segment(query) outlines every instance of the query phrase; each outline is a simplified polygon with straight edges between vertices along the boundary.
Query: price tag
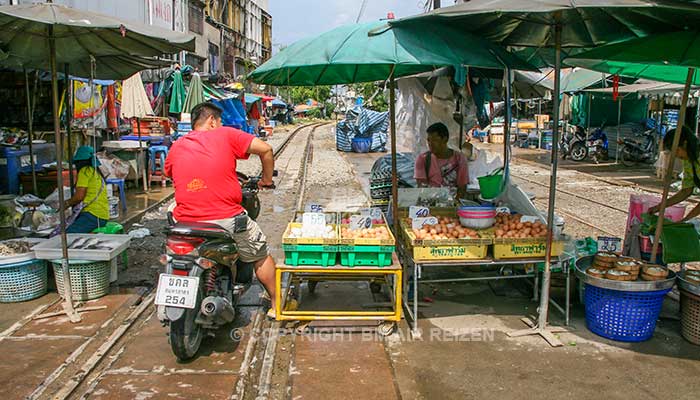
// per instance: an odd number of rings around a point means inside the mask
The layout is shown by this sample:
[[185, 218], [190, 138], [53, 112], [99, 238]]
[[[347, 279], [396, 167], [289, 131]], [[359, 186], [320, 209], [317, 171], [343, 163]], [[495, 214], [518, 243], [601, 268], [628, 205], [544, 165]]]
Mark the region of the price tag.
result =
[[359, 210], [359, 215], [364, 216], [371, 216], [371, 210], [368, 208], [364, 208]]
[[383, 219], [383, 214], [380, 208], [374, 207], [372, 208], [370, 208], [370, 215], [373, 220], [378, 220]]
[[420, 229], [425, 225], [435, 225], [439, 222], [438, 221], [436, 217], [426, 217], [422, 218], [421, 217], [417, 218], [413, 218], [412, 221], [412, 229]]
[[597, 239], [598, 251], [602, 251], [616, 253], [622, 253], [622, 239], [617, 237], [607, 237], [599, 236]]
[[322, 206], [319, 204], [312, 203], [306, 205], [305, 210], [306, 213], [322, 213], [324, 210], [323, 206]]
[[520, 220], [521, 223], [525, 223], [527, 222], [534, 223], [540, 221], [540, 220], [538, 217], [534, 216], [522, 216]]
[[319, 227], [325, 229], [326, 223], [326, 219], [325, 214], [321, 213], [305, 212], [302, 216], [302, 223], [303, 227]]
[[370, 216], [358, 215], [351, 215], [350, 220], [349, 229], [353, 230], [366, 229], [370, 229], [372, 226], [372, 219]]
[[430, 211], [427, 207], [417, 206], [410, 206], [409, 209], [409, 217], [413, 219], [418, 218], [425, 218], [429, 216], [430, 215]]

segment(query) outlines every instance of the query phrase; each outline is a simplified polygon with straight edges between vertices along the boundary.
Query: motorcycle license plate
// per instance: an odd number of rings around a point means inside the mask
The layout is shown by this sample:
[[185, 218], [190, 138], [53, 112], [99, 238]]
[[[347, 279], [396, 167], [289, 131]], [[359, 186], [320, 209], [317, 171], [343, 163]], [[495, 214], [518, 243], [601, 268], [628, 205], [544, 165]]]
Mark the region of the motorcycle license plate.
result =
[[188, 277], [166, 274], [160, 274], [156, 295], [155, 304], [165, 306], [191, 309], [195, 308], [199, 283], [199, 277]]

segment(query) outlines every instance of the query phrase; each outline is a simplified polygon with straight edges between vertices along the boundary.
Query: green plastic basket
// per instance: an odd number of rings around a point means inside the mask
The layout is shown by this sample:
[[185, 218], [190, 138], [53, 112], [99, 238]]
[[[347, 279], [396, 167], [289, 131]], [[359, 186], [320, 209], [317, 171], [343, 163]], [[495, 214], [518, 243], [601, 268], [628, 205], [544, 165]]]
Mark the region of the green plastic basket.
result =
[[340, 262], [342, 266], [354, 267], [357, 266], [370, 266], [383, 267], [392, 265], [392, 255], [395, 250], [395, 246], [383, 246], [359, 245], [357, 246], [339, 246]]
[[[109, 293], [111, 265], [109, 261], [91, 261], [69, 260], [69, 269], [73, 300], [78, 300], [83, 301], [95, 299], [105, 296]], [[63, 298], [64, 294], [64, 287], [63, 276], [61, 270], [61, 259], [51, 261], [53, 268], [58, 292]]]
[[43, 296], [47, 291], [47, 269], [46, 262], [42, 260], [31, 260], [18, 263], [0, 266], [0, 302], [5, 303], [27, 301]]
[[283, 248], [285, 255], [285, 264], [290, 266], [313, 265], [319, 265], [325, 267], [335, 265], [337, 258], [338, 246], [322, 245], [297, 245], [283, 244]]

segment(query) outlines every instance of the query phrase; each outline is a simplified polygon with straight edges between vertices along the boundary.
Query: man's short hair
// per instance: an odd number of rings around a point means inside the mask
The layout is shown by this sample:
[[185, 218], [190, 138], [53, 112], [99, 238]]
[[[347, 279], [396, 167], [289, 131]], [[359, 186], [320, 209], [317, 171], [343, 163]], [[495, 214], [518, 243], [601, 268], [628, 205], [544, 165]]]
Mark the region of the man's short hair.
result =
[[194, 126], [201, 122], [205, 121], [211, 116], [217, 119], [221, 118], [223, 111], [220, 107], [211, 102], [204, 102], [197, 105], [192, 109], [191, 113], [191, 117], [192, 125]]
[[434, 133], [440, 136], [441, 138], [445, 139], [449, 139], [449, 133], [448, 129], [445, 124], [439, 122], [431, 125], [427, 128], [426, 132], [429, 134]]

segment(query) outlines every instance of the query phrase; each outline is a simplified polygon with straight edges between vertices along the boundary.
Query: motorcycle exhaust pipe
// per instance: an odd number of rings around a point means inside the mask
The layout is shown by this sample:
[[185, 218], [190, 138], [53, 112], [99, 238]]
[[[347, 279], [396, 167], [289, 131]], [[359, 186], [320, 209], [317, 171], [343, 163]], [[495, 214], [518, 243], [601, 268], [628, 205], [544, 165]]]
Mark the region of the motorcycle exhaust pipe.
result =
[[218, 296], [209, 296], [202, 301], [201, 308], [202, 314], [212, 319], [218, 323], [230, 323], [235, 317], [235, 310], [231, 303], [226, 298]]

